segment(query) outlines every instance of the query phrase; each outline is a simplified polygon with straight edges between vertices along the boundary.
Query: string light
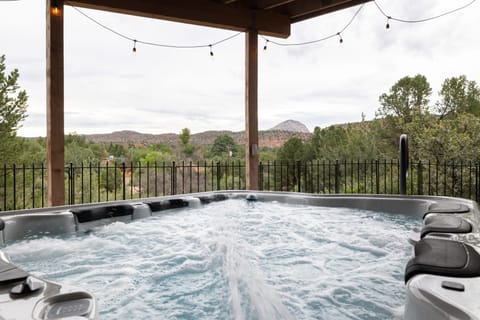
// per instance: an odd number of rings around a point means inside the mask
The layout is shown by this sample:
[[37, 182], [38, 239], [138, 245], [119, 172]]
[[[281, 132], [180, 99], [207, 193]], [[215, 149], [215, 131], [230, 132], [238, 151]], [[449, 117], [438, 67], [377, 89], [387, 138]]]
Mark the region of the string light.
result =
[[60, 9], [58, 4], [58, 0], [52, 0], [51, 5], [51, 14], [55, 16], [60, 16], [61, 12], [60, 14]]
[[262, 36], [262, 38], [266, 41], [274, 44], [280, 46], [300, 46], [313, 44], [317, 43], [322, 42], [335, 37], [339, 37], [340, 38], [339, 42], [343, 44], [343, 38], [341, 37], [341, 33], [345, 31], [351, 25], [365, 5], [363, 3], [356, 11], [352, 17], [342, 29], [338, 32], [322, 38], [310, 41], [297, 43], [285, 43], [277, 42]]
[[376, 6], [382, 15], [383, 15], [389, 19], [400, 22], [407, 23], [419, 23], [429, 21], [440, 18], [447, 15], [451, 14], [464, 9], [472, 5], [477, 0], [471, 0], [470, 2], [465, 5], [452, 10], [427, 18], [413, 20], [415, 19], [405, 19], [395, 18], [386, 14], [385, 12], [376, 1], [373, 1]]
[[242, 34], [242, 32], [239, 32], [227, 37], [217, 41], [209, 44], [191, 45], [173, 45], [144, 41], [132, 38], [109, 27], [92, 18], [81, 10], [76, 7], [72, 6], [72, 8], [85, 17], [99, 26], [108, 31], [120, 37], [130, 41], [134, 41], [134, 53], [136, 50], [136, 45], [137, 43], [145, 45], [160, 47], [164, 48], [183, 49], [189, 49], [210, 48], [210, 55], [212, 56], [214, 55], [212, 49], [213, 47], [222, 43], [230, 40]]
[[[276, 45], [281, 46], [300, 46], [313, 44], [325, 41], [330, 39], [336, 37], [340, 36], [340, 43], [344, 42], [340, 35], [342, 33], [351, 25], [358, 15], [362, 9], [364, 5], [361, 5], [354, 14], [348, 23], [338, 32], [322, 38], [310, 41], [295, 43], [284, 43], [278, 42], [262, 37], [267, 41]], [[449, 11], [428, 18], [416, 20], [411, 20], [395, 18], [392, 16], [386, 14], [384, 10], [380, 7], [376, 1], [373, 1], [383, 16], [384, 15], [387, 19], [386, 29], [390, 28], [389, 20], [392, 20], [405, 23], [415, 23], [424, 22], [440, 18], [446, 15], [448, 15], [464, 9], [472, 5], [472, 4], [478, 0], [472, 0], [465, 5]]]
[[[191, 45], [172, 45], [143, 41], [134, 39], [112, 29], [94, 19], [77, 8], [73, 6], [71, 7], [85, 17], [106, 30], [111, 32], [127, 40], [134, 42], [133, 52], [136, 52], [136, 44], [139, 43], [146, 45], [168, 48], [181, 49], [195, 49], [208, 47], [210, 50], [210, 56], [214, 57], [213, 46], [217, 45], [230, 40], [243, 33], [239, 32], [223, 39], [209, 44]], [[356, 11], [352, 17], [344, 27], [340, 31], [319, 39], [305, 42], [293, 43], [285, 43], [277, 42], [262, 36], [261, 37], [265, 40], [264, 51], [266, 51], [268, 43], [271, 43], [280, 46], [299, 46], [312, 44], [325, 41], [335, 37], [339, 37], [339, 42], [343, 44], [343, 39], [341, 35], [353, 22], [363, 8], [365, 4], [362, 4]], [[382, 15], [383, 15], [387, 18], [386, 29], [390, 29], [390, 20], [405, 23], [419, 23], [437, 19], [464, 9], [470, 6], [478, 0], [472, 0], [463, 6], [457, 8], [428, 18], [412, 20], [397, 18], [386, 14], [386, 13], [375, 0], [373, 2]], [[56, 15], [60, 15], [60, 10], [57, 4], [57, 0], [52, 0], [52, 14]]]

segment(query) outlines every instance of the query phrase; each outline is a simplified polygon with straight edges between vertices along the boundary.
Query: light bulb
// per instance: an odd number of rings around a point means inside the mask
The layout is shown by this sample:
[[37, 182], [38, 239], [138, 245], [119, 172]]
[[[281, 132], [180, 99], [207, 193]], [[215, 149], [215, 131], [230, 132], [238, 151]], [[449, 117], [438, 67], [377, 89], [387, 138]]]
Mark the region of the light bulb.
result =
[[61, 12], [58, 6], [54, 4], [51, 8], [51, 14], [55, 16], [60, 16]]

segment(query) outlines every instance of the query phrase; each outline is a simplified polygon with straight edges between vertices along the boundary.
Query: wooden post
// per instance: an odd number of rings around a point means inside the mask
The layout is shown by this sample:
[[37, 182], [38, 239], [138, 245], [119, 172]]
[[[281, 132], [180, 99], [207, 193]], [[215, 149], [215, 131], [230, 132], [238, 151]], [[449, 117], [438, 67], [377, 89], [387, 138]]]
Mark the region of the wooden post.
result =
[[246, 136], [246, 190], [259, 190], [259, 167], [259, 162], [258, 131], [258, 32], [254, 29], [246, 31], [246, 69], [245, 73], [246, 79], [246, 87], [245, 92], [246, 96], [245, 107], [245, 114], [246, 128], [245, 132]]
[[47, 105], [47, 202], [48, 206], [56, 206], [65, 204], [64, 165], [64, 43], [63, 0], [46, 0], [46, 47]]

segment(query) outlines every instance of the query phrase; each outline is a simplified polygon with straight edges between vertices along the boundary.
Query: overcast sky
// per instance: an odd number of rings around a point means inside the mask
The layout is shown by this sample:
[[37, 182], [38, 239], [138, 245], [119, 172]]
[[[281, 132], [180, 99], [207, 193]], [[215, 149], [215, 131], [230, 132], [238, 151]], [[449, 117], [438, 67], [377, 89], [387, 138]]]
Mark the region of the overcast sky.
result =
[[[404, 76], [425, 75], [436, 94], [445, 78], [465, 74], [468, 79], [480, 83], [480, 1], [466, 9], [430, 22], [411, 24], [390, 21], [390, 29], [385, 29], [386, 21], [372, 2], [366, 4], [350, 27], [342, 34], [343, 44], [337, 38], [311, 45], [291, 47], [280, 47], [270, 43], [267, 50], [263, 52], [264, 40], [259, 39], [259, 129], [265, 130], [287, 119], [302, 121], [311, 131], [316, 126], [324, 127], [336, 123], [361, 121], [362, 111], [371, 120], [379, 106], [378, 97]], [[177, 133], [187, 126], [194, 133], [210, 130], [244, 130], [244, 34], [212, 48], [215, 56], [210, 56], [208, 48], [188, 50], [159, 48], [138, 44], [136, 53], [132, 52], [133, 43], [104, 30], [67, 5], [65, 11], [65, 133], [75, 132], [83, 134], [130, 130], [146, 133]], [[46, 136], [45, 0], [25, 0], [6, 2], [0, 0], [0, 54], [6, 54], [7, 70], [20, 69], [20, 86], [29, 94], [28, 117], [19, 132], [20, 136]], [[86, 14], [117, 31], [138, 40], [175, 45], [204, 45], [228, 37], [236, 32], [82, 9]], [[359, 7], [355, 7], [293, 25], [291, 38], [285, 39], [270, 38], [278, 42], [293, 43], [314, 40], [336, 33], [344, 27]], [[377, 0], [378, 4], [392, 17], [407, 19], [423, 19], [467, 4], [470, 0], [439, 1], [435, 0]]]

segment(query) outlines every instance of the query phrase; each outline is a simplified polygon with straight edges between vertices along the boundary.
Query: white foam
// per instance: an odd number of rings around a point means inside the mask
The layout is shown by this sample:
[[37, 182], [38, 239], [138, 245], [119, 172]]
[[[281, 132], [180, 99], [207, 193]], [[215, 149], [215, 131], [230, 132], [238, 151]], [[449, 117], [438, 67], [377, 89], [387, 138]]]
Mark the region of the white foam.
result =
[[102, 319], [150, 319], [154, 318], [203, 319], [339, 319], [398, 318], [401, 313], [404, 298], [403, 275], [404, 266], [411, 254], [411, 248], [406, 240], [409, 232], [417, 223], [406, 217], [340, 208], [325, 208], [234, 200], [228, 200], [194, 208], [187, 208], [128, 223], [116, 223], [98, 228], [87, 234], [71, 234], [61, 238], [43, 238], [15, 243], [5, 249], [15, 263], [41, 277], [86, 288], [95, 294], [99, 301]]

